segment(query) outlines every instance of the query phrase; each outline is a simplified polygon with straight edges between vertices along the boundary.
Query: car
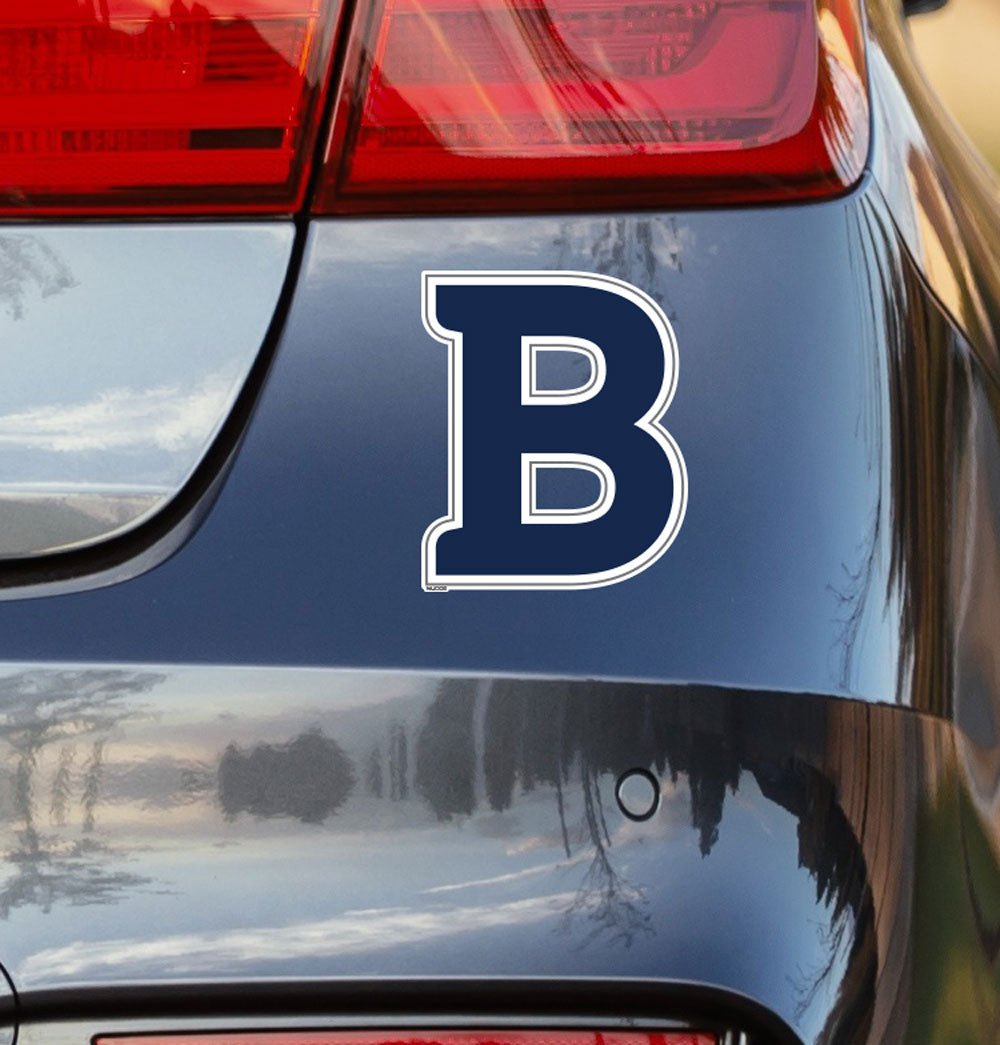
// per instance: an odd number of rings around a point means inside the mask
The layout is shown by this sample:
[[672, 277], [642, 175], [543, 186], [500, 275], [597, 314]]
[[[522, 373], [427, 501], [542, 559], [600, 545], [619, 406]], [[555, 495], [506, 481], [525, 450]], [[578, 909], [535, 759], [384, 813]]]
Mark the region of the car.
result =
[[14, 1045], [720, 1045], [1000, 1041], [1000, 199], [996, 182], [930, 92], [911, 51], [905, 19], [927, 3], [866, 0], [0, 0], [0, 743], [0, 1033]]

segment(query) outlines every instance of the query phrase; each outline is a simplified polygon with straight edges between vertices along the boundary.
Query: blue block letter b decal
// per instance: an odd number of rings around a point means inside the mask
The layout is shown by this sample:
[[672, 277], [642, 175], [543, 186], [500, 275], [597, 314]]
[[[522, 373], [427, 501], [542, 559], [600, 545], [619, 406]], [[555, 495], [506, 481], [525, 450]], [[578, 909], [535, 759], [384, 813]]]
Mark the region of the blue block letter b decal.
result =
[[[423, 582], [427, 589], [568, 589], [604, 586], [629, 579], [651, 566], [667, 549], [681, 527], [687, 499], [687, 478], [682, 454], [659, 421], [672, 399], [677, 377], [677, 348], [669, 322], [655, 302], [635, 286], [606, 275], [568, 272], [424, 272], [423, 277], [423, 319], [428, 332], [449, 347], [450, 469], [448, 514], [428, 527], [423, 539]], [[589, 490], [583, 504], [545, 503], [549, 480], [560, 475]], [[570, 361], [562, 369], [580, 380], [545, 383], [541, 375], [556, 357]]]

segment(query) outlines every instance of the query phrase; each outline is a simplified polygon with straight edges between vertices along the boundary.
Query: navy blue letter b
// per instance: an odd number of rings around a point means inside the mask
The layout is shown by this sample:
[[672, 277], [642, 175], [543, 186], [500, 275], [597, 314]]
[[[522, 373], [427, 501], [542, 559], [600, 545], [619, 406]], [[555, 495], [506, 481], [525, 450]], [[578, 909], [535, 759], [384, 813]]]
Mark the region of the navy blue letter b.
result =
[[[600, 273], [553, 272], [424, 272], [423, 277], [423, 319], [428, 332], [449, 347], [449, 512], [426, 529], [423, 542], [423, 583], [427, 589], [567, 589], [596, 587], [624, 581], [651, 566], [670, 546], [682, 524], [687, 498], [687, 478], [682, 454], [659, 421], [673, 397], [677, 376], [677, 349], [670, 323], [656, 303], [636, 287]], [[562, 370], [580, 379], [545, 384], [543, 376], [555, 358], [570, 361]], [[551, 495], [552, 481], [561, 476], [565, 487], [590, 490], [584, 500]]]

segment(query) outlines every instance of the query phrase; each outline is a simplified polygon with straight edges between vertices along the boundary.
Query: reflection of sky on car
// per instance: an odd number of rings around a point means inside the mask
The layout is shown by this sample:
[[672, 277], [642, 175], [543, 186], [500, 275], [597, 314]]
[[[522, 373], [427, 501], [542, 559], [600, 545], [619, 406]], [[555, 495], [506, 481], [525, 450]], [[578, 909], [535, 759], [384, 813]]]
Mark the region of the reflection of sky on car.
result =
[[[764, 797], [752, 775], [743, 772], [708, 851], [691, 823], [692, 796], [686, 775], [663, 777], [663, 807], [653, 822], [632, 824], [613, 809], [612, 776], [594, 778], [608, 827], [606, 854], [624, 915], [601, 922], [603, 898], [593, 896], [594, 848], [579, 785], [567, 782], [560, 819], [555, 787], [540, 780], [527, 792], [518, 784], [506, 809], [483, 765], [483, 713], [475, 713], [469, 814], [447, 813], [454, 796], [419, 787], [420, 746], [442, 696], [434, 680], [358, 673], [345, 680], [319, 669], [166, 669], [114, 673], [108, 681], [83, 668], [75, 692], [92, 691], [93, 701], [78, 697], [61, 722], [59, 700], [37, 699], [48, 684], [42, 677], [16, 683], [17, 698], [7, 697], [0, 752], [0, 845], [7, 854], [26, 852], [25, 831], [35, 831], [43, 874], [54, 875], [72, 844], [80, 844], [74, 887], [46, 901], [59, 907], [59, 919], [48, 918], [44, 892], [9, 905], [4, 929], [20, 984], [97, 981], [126, 972], [130, 978], [214, 975], [462, 974], [470, 936], [516, 975], [526, 948], [554, 973], [567, 947], [579, 953], [580, 972], [601, 973], [610, 953], [619, 976], [657, 971], [663, 933], [685, 952], [691, 977], [709, 971], [719, 948], [744, 935], [768, 936], [763, 913], [723, 890], [731, 906], [712, 912], [712, 923], [729, 925], [729, 934], [710, 933], [688, 901], [709, 880], [743, 879], [748, 897], [779, 890], [793, 919], [814, 917], [817, 885], [809, 870], [786, 859], [796, 848], [797, 818]], [[259, 816], [220, 792], [221, 763], [235, 751], [248, 758], [260, 744], [278, 759], [291, 738], [324, 737], [352, 767], [354, 780], [333, 811], [311, 823], [293, 815]], [[376, 786], [365, 774], [366, 757], [398, 728], [410, 741], [406, 794], [391, 798], [388, 777]], [[28, 744], [31, 749], [33, 824], [10, 794]], [[57, 810], [52, 785], [63, 765], [72, 767], [73, 797]], [[96, 797], [88, 811], [84, 797], [95, 741], [100, 741], [100, 780], [88, 785]], [[753, 835], [773, 857], [748, 862], [745, 841]], [[782, 978], [797, 973], [787, 960], [752, 975]], [[87, 898], [87, 875], [104, 875], [105, 891]], [[295, 692], [297, 708], [279, 707], [281, 692]], [[586, 947], [599, 932], [612, 947]], [[387, 836], [399, 860], [384, 859]], [[754, 966], [751, 954], [726, 959]], [[840, 956], [828, 983], [839, 983]], [[476, 702], [490, 699], [484, 681]], [[9, 863], [15, 876], [27, 861]]]
[[92, 264], [92, 229], [65, 227], [0, 235], [0, 556], [34, 554], [95, 540], [136, 524], [172, 497], [190, 474], [225, 419], [261, 345], [291, 247], [292, 228], [263, 226], [212, 228], [179, 225], [152, 230], [135, 227], [105, 228], [100, 267]]
[[[189, 419], [196, 418], [202, 435], [218, 423], [218, 410], [256, 352], [270, 316], [276, 270], [284, 261], [287, 230], [260, 228], [215, 236], [212, 253], [203, 250], [204, 229], [180, 227], [158, 229], [155, 256], [142, 229], [105, 230], [116, 239], [111, 270], [104, 251], [97, 279], [87, 252], [92, 241], [87, 229], [53, 228], [37, 234], [7, 233], [2, 238], [22, 241], [21, 256], [0, 252], [0, 268], [22, 266], [23, 274], [3, 272], [5, 309], [0, 314], [0, 479], [48, 479], [55, 465], [36, 467], [40, 451], [57, 452], [64, 470], [66, 453], [131, 449], [147, 452], [151, 468], [157, 451], [171, 451], [195, 438]], [[133, 479], [143, 480], [143, 457], [131, 469]], [[66, 275], [61, 279], [47, 278], [56, 266]], [[12, 293], [17, 293], [17, 317], [12, 312]]]

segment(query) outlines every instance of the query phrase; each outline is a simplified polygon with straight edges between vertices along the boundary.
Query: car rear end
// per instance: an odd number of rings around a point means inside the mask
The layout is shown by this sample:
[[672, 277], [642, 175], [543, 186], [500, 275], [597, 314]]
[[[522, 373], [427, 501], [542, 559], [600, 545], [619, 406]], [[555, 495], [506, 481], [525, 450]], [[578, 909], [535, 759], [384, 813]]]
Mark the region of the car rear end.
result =
[[[658, 0], [650, 2], [212, 0], [204, 3], [0, 3], [1, 318], [0, 447], [0, 946], [8, 1040], [160, 1045], [758, 1045], [765, 1042], [989, 1042], [997, 1038], [1000, 506], [997, 193], [919, 80], [894, 0]], [[594, 568], [558, 571], [568, 547], [627, 503], [624, 469], [601, 517], [573, 483], [589, 468], [608, 495], [600, 425], [578, 445], [517, 446], [502, 418], [543, 410], [560, 419], [599, 400], [599, 362], [614, 382], [612, 344], [582, 312], [520, 318], [499, 291], [528, 284], [539, 290], [612, 287], [660, 331], [664, 369], [632, 420], [663, 453], [669, 524], [637, 559], [602, 538]], [[547, 387], [513, 387], [505, 360], [473, 385], [474, 352], [498, 331], [530, 362], [550, 351]], [[448, 327], [429, 285], [481, 291], [464, 330]], [[563, 472], [508, 503], [520, 451]], [[552, 558], [529, 570], [504, 558], [518, 526]], [[462, 530], [483, 568], [443, 567], [445, 543]], [[651, 481], [627, 502], [652, 516], [661, 488]]]

